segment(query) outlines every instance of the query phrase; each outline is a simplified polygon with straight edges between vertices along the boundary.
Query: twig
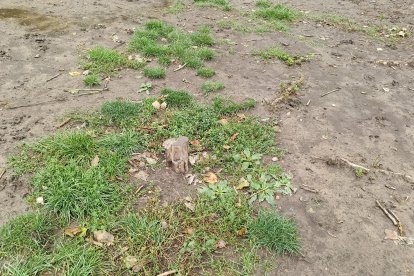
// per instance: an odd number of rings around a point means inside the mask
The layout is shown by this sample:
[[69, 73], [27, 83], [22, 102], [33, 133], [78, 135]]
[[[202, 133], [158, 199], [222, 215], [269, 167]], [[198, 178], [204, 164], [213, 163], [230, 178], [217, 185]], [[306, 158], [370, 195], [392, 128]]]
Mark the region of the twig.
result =
[[48, 82], [49, 82], [54, 79], [60, 76], [61, 75], [63, 74], [61, 73], [59, 73], [50, 78], [45, 81]]
[[167, 271], [163, 273], [157, 275], [160, 276], [166, 276], [177, 273], [179, 271], [175, 270], [169, 270], [171, 271]]
[[342, 89], [338, 87], [338, 88], [335, 89], [325, 93], [320, 96], [321, 97], [322, 97], [326, 96], [330, 94], [338, 91]]
[[301, 185], [300, 188], [302, 188], [304, 190], [314, 193], [319, 193], [319, 191], [313, 188], [306, 185]]
[[371, 170], [367, 168], [357, 164], [353, 163], [348, 160], [344, 158], [341, 158], [339, 159], [346, 163], [353, 168], [362, 169], [366, 171], [367, 172], [368, 172]]
[[392, 190], [396, 190], [396, 188], [387, 184], [385, 184], [385, 187]]
[[40, 102], [29, 104], [24, 105], [16, 106], [7, 107], [7, 109], [16, 109], [26, 107], [31, 107], [45, 104], [57, 102], [61, 101], [65, 101], [67, 99], [63, 98], [58, 98], [60, 99], [56, 99], [47, 101]]
[[179, 66], [178, 68], [174, 69], [174, 72], [176, 72], [186, 67], [187, 63], [183, 63], [185, 64]]
[[383, 170], [384, 169], [379, 169], [378, 171], [387, 175], [391, 174], [392, 175], [399, 176], [403, 178], [407, 181], [411, 183], [414, 183], [414, 178], [412, 176], [402, 173], [395, 172], [391, 171]]
[[309, 105], [311, 101], [310, 98], [306, 105], [306, 106], [310, 106]]
[[64, 126], [72, 120], [72, 118], [69, 118], [67, 119], [58, 125], [57, 124], [56, 128], [60, 128]]
[[399, 224], [397, 221], [386, 208], [382, 206], [378, 200], [376, 200], [376, 203], [377, 205], [384, 213], [392, 222], [395, 226], [398, 226]]
[[0, 168], [0, 180], [2, 178], [6, 171], [6, 169], [4, 168]]
[[336, 238], [338, 237], [332, 234], [327, 230], [328, 235], [329, 235], [334, 238]]
[[134, 193], [134, 195], [138, 194], [144, 187], [145, 185], [144, 184], [139, 187], [138, 188]]

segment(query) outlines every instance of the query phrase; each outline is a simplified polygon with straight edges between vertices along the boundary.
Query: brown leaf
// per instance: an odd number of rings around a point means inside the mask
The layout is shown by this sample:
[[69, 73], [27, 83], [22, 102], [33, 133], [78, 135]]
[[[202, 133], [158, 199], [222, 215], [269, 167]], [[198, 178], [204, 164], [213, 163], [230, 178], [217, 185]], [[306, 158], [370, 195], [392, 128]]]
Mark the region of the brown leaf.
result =
[[216, 248], [221, 249], [221, 248], [225, 248], [226, 246], [226, 242], [222, 240], [218, 240], [220, 241], [217, 241], [216, 246]]
[[100, 159], [98, 155], [97, 154], [91, 162], [91, 167], [97, 167], [99, 164]]
[[192, 140], [191, 142], [190, 140], [190, 144], [194, 146], [198, 146], [202, 143], [198, 140]]
[[104, 244], [108, 246], [113, 245], [114, 240], [114, 236], [108, 232], [103, 230], [99, 231], [94, 231], [93, 233], [93, 237], [94, 241], [95, 241], [99, 243]]
[[242, 113], [237, 113], [237, 117], [241, 120], [245, 120], [246, 119], [246, 115]]
[[183, 233], [185, 234], [192, 235], [194, 233], [194, 229], [192, 228], [188, 228], [184, 229]]
[[238, 132], [234, 134], [230, 137], [230, 141], [233, 141], [238, 137], [239, 133]]
[[246, 228], [242, 227], [244, 228], [242, 228], [238, 231], [238, 235], [243, 237], [244, 236], [248, 233], [247, 232]]
[[218, 121], [218, 122], [223, 125], [224, 125], [228, 124], [228, 120], [225, 118], [221, 119]]
[[211, 184], [214, 184], [218, 182], [218, 177], [212, 172], [210, 172], [203, 178], [204, 182]]

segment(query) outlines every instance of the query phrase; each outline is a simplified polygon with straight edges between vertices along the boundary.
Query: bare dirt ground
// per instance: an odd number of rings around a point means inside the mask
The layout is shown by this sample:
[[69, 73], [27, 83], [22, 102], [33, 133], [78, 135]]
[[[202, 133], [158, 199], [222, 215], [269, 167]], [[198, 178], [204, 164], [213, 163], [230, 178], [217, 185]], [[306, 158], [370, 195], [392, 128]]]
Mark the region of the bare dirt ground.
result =
[[[277, 204], [283, 214], [294, 217], [299, 224], [303, 248], [303, 258], [277, 258], [276, 268], [270, 275], [414, 275], [414, 246], [384, 239], [384, 229], [396, 230], [392, 223], [376, 205], [374, 200], [380, 200], [398, 216], [404, 227], [404, 237], [414, 237], [414, 182], [397, 175], [377, 172], [358, 178], [349, 166], [325, 162], [330, 158], [344, 158], [365, 167], [414, 175], [414, 41], [411, 36], [392, 46], [357, 32], [352, 33], [333, 26], [304, 19], [292, 25], [288, 33], [244, 33], [220, 29], [216, 23], [223, 18], [237, 18], [236, 12], [224, 12], [219, 9], [190, 7], [184, 12], [176, 15], [164, 14], [164, 8], [171, 4], [167, 1], [107, 1], [54, 1], [2, 0], [0, 8], [0, 167], [6, 167], [6, 158], [20, 144], [52, 133], [65, 113], [81, 110], [93, 110], [106, 100], [118, 98], [138, 99], [144, 95], [136, 93], [144, 79], [139, 72], [129, 70], [123, 71], [109, 82], [109, 91], [93, 95], [75, 96], [63, 91], [68, 88], [84, 87], [81, 77], [72, 77], [68, 73], [77, 69], [79, 57], [87, 49], [98, 44], [124, 50], [126, 46], [114, 41], [114, 34], [122, 41], [129, 41], [129, 30], [152, 18], [162, 19], [185, 30], [192, 30], [203, 23], [212, 26], [218, 41], [233, 41], [234, 45], [219, 43], [215, 46], [218, 57], [210, 65], [217, 71], [217, 79], [226, 84], [223, 95], [237, 101], [250, 97], [260, 102], [273, 98], [280, 82], [302, 74], [305, 78], [305, 85], [299, 92], [297, 98], [271, 112], [264, 103], [255, 109], [255, 114], [263, 118], [277, 118], [279, 123], [278, 143], [289, 153], [280, 161], [284, 168], [292, 174], [297, 191], [292, 197], [281, 197]], [[367, 1], [349, 0], [302, 1], [294, 0], [287, 3], [293, 7], [308, 12], [326, 12], [351, 18], [363, 24], [382, 23], [380, 17], [390, 25], [412, 28], [414, 24], [414, 2], [405, 0], [395, 1]], [[0, 225], [16, 215], [27, 211], [24, 197], [29, 191], [27, 180], [14, 178], [9, 170], [0, 181]], [[283, 44], [290, 53], [316, 53], [313, 60], [300, 66], [289, 67], [278, 61], [266, 64], [251, 55], [252, 51]], [[199, 80], [191, 70], [184, 69], [176, 72], [170, 66], [165, 80], [155, 81], [156, 92], [165, 85], [189, 90], [203, 100]], [[233, 1], [232, 5], [242, 10], [254, 9], [254, 1]], [[323, 97], [319, 96], [338, 87], [342, 89]], [[311, 186], [317, 193], [302, 189], [303, 185]], [[390, 67], [377, 62], [381, 60], [393, 62]], [[54, 80], [46, 81], [60, 72]], [[168, 174], [161, 177], [168, 180]]]

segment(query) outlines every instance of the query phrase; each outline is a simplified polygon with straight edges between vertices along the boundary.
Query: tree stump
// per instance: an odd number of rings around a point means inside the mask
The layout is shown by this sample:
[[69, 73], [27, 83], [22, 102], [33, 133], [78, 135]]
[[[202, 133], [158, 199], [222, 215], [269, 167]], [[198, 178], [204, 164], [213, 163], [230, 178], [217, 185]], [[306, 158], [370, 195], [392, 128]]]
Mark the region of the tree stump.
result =
[[163, 145], [166, 150], [166, 156], [167, 164], [171, 165], [174, 171], [178, 173], [184, 173], [188, 172], [189, 168], [189, 139], [183, 136], [182, 137], [169, 139], [164, 142]]

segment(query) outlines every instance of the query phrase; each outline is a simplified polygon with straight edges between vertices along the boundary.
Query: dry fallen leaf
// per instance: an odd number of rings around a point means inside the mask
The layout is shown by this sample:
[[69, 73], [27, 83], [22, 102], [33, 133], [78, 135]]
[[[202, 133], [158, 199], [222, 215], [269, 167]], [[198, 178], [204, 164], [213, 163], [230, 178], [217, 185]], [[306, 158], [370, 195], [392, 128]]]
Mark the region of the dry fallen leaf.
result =
[[189, 142], [191, 143], [190, 144], [194, 146], [199, 146], [201, 142], [198, 140], [193, 140]]
[[185, 202], [184, 204], [187, 208], [193, 212], [195, 211], [195, 205], [193, 203], [189, 202]]
[[227, 150], [231, 148], [229, 145], [223, 145], [223, 148]]
[[221, 248], [225, 248], [226, 246], [226, 245], [225, 241], [221, 240], [219, 240], [218, 242], [217, 240], [216, 247], [216, 248], [221, 249]]
[[134, 177], [141, 180], [146, 181], [147, 181], [147, 180], [149, 176], [145, 171], [139, 171], [138, 173], [134, 174]]
[[97, 154], [91, 162], [91, 167], [97, 167], [99, 164], [100, 159], [98, 155]]
[[240, 236], [244, 236], [248, 233], [247, 232], [246, 228], [242, 228], [238, 231], [238, 235]]
[[73, 72], [69, 72], [69, 75], [73, 77], [79, 76], [82, 74], [80, 72], [76, 71], [71, 71]]
[[70, 227], [65, 229], [64, 231], [65, 235], [72, 237], [78, 236], [82, 237], [86, 235], [87, 231], [87, 228], [83, 227]]
[[218, 122], [223, 125], [224, 125], [228, 124], [228, 120], [225, 118], [221, 119], [218, 121]]
[[230, 141], [234, 141], [237, 137], [239, 134], [238, 132], [234, 134], [230, 137]]
[[103, 244], [109, 246], [113, 245], [114, 240], [114, 236], [108, 232], [103, 230], [99, 230], [101, 231], [94, 231], [93, 234], [93, 239], [98, 243]]
[[214, 184], [218, 182], [218, 178], [217, 177], [213, 172], [210, 172], [203, 178], [204, 182], [211, 184]]
[[396, 231], [387, 229], [384, 230], [385, 234], [384, 240], [398, 240], [399, 238], [399, 237]]
[[185, 234], [192, 235], [194, 233], [194, 229], [192, 228], [188, 228], [184, 229], [183, 233]]
[[238, 113], [237, 116], [240, 120], [245, 120], [246, 119], [246, 115], [242, 113]]
[[245, 178], [241, 178], [238, 185], [236, 187], [237, 190], [243, 190], [241, 189], [246, 188], [250, 186], [250, 184]]

